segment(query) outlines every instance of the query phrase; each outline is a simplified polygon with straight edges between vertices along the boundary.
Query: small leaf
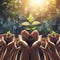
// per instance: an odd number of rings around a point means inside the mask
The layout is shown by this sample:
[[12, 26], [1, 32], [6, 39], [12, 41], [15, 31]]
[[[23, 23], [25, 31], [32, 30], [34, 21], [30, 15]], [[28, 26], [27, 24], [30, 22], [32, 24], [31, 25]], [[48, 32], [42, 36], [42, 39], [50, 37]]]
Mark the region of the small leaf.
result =
[[32, 15], [33, 14], [30, 14], [27, 19], [28, 19], [29, 22], [32, 23], [34, 19]]
[[52, 31], [51, 35], [54, 36], [56, 36], [56, 32]]
[[8, 30], [7, 35], [10, 35], [12, 33], [9, 31]]
[[28, 27], [24, 28], [27, 30], [30, 30], [30, 28]]
[[42, 24], [38, 21], [35, 21], [31, 24], [33, 25], [37, 25]]
[[35, 30], [36, 28], [37, 27], [33, 27], [32, 30]]
[[20, 25], [25, 26], [29, 26], [31, 24], [28, 22], [24, 22]]

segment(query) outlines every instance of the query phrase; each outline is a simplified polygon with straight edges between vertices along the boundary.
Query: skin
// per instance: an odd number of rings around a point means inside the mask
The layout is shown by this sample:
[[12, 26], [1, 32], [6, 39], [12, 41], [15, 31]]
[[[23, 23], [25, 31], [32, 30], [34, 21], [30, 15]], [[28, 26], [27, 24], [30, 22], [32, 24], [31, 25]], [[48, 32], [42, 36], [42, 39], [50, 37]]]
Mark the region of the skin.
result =
[[[38, 31], [36, 30], [31, 33], [30, 35], [32, 36], [32, 38], [31, 37], [29, 37], [29, 33], [26, 31], [25, 30], [22, 32], [22, 36], [24, 38], [24, 41], [26, 41], [28, 43], [27, 41], [31, 42], [32, 41], [34, 42], [31, 44], [31, 46], [29, 46], [29, 54], [28, 55], [32, 55], [30, 56], [31, 60], [40, 60], [39, 50], [38, 49], [40, 48], [40, 44], [41, 43], [40, 40], [41, 40], [41, 36], [39, 37], [39, 34]], [[24, 37], [25, 37], [25, 38]], [[39, 39], [38, 39], [39, 38]], [[26, 56], [25, 57], [26, 57]], [[25, 59], [25, 58], [24, 59]]]
[[34, 42], [31, 48], [31, 60], [40, 60], [39, 52], [39, 48], [40, 42], [39, 40], [35, 42]]
[[19, 37], [20, 41], [19, 44], [22, 50], [20, 57], [20, 60], [29, 60], [29, 47], [27, 43], [23, 40], [22, 41], [22, 37], [20, 35]]
[[1, 48], [0, 51], [0, 60], [3, 60], [5, 51], [6, 49], [6, 41], [5, 43], [3, 35], [1, 35], [0, 40], [0, 44]]
[[[12, 54], [10, 57], [10, 53], [14, 47], [15, 36], [13, 35], [8, 37], [10, 38], [8, 40], [6, 39], [8, 43], [7, 45], [6, 52], [6, 53], [3, 60], [11, 60], [11, 58]], [[9, 40], [10, 40], [10, 41], [9, 42]]]
[[[12, 49], [8, 55], [8, 57], [7, 60], [9, 59], [9, 60], [17, 60], [17, 55], [20, 48], [20, 47], [17, 47], [17, 41], [15, 40], [16, 38], [13, 38], [14, 39], [14, 42], [12, 43], [13, 42], [9, 43], [9, 46], [11, 46], [12, 45]], [[13, 44], [13, 45], [12, 45]]]
[[59, 39], [56, 44], [56, 48], [60, 56], [60, 36], [59, 34]]
[[58, 55], [56, 47], [54, 43], [50, 41], [50, 38], [48, 36], [48, 46], [47, 44], [48, 48], [48, 51], [49, 55], [51, 58], [51, 60], [60, 60], [59, 53]]
[[59, 38], [59, 34], [57, 34], [54, 36], [53, 36], [50, 34], [48, 34], [48, 38], [49, 37], [51, 42], [53, 42], [56, 46], [56, 42], [57, 42]]
[[[30, 33], [25, 30], [24, 29], [21, 33], [22, 37], [23, 40], [29, 44], [33, 45], [31, 44], [36, 41], [38, 38], [38, 33], [36, 33], [37, 31], [36, 30], [34, 31], [30, 34], [28, 34]], [[30, 47], [31, 47], [31, 46], [30, 45]]]
[[11, 60], [17, 60], [18, 54], [18, 53], [20, 49], [16, 49], [16, 47], [13, 51], [13, 55]]
[[[20, 56], [21, 60], [23, 59], [23, 60], [25, 60], [26, 58], [28, 58], [28, 60], [29, 60], [29, 57], [32, 58], [30, 55], [32, 51], [31, 50], [32, 45], [38, 39], [38, 33], [36, 33], [37, 31], [34, 31], [30, 34], [26, 30], [24, 30], [21, 32], [21, 35], [22, 35], [22, 41], [26, 47], [22, 48], [22, 52], [23, 52], [23, 54], [20, 54], [25, 57], [22, 57]], [[26, 56], [27, 54], [28, 56]], [[38, 42], [37, 42], [38, 45]], [[26, 50], [26, 49], [28, 49]], [[25, 43], [24, 42], [25, 42]], [[25, 44], [26, 44], [26, 45]], [[30, 45], [29, 45], [30, 44]], [[25, 50], [26, 50], [26, 51]], [[27, 50], [28, 50], [28, 51]], [[24, 58], [24, 59], [23, 58]]]
[[[20, 46], [18, 45], [19, 43], [19, 39], [18, 38], [14, 38], [16, 39], [14, 43], [14, 49], [12, 51], [13, 53], [12, 60], [17, 60], [19, 50], [21, 50]], [[12, 54], [11, 52], [10, 56]]]
[[[50, 40], [51, 38], [51, 34], [48, 38], [48, 40], [46, 40], [47, 45], [46, 43], [45, 45], [47, 46], [43, 47], [43, 45], [39, 47], [42, 49], [44, 56], [44, 60], [49, 60], [50, 57], [50, 60], [60, 60], [59, 52], [57, 51], [60, 51], [59, 47], [60, 47], [59, 43], [60, 44], [59, 42], [60, 42], [60, 38], [59, 35], [58, 35], [55, 37], [53, 38], [57, 38], [56, 42], [56, 44], [54, 39], [54, 41]], [[58, 36], [59, 38], [59, 39], [58, 41]], [[44, 44], [44, 43], [43, 42], [43, 44]]]
[[30, 34], [28, 34], [30, 33], [25, 30], [23, 30], [21, 31], [22, 39], [25, 41], [27, 41], [29, 37]]
[[[54, 43], [59, 54], [60, 54], [60, 34], [56, 34], [56, 36], [54, 37], [50, 33], [48, 36], [49, 37], [51, 42], [53, 42]], [[55, 38], [55, 40], [53, 38]], [[54, 41], [55, 41], [55, 42]]]
[[[41, 46], [40, 47], [43, 52], [44, 58], [44, 60], [49, 60], [49, 56], [47, 50], [47, 39], [45, 37], [42, 41]], [[44, 47], [44, 45], [45, 45], [45, 46]]]
[[[13, 34], [13, 36], [9, 36], [9, 38], [8, 40], [7, 38], [8, 36], [4, 35], [0, 36], [0, 47], [1, 45], [0, 52], [0, 60], [17, 60], [17, 58], [19, 50], [22, 50], [20, 57], [20, 60], [29, 60], [29, 55], [31, 59], [32, 60], [41, 60], [40, 57], [39, 52], [39, 48], [41, 48], [43, 52], [44, 56], [44, 60], [49, 60], [49, 56], [50, 58], [50, 60], [60, 60], [60, 55], [59, 57], [60, 49], [60, 34], [57, 40], [56, 39], [56, 44], [54, 39], [54, 41], [51, 40], [51, 37], [48, 36], [46, 41], [42, 41], [44, 42], [40, 41], [42, 40], [42, 36], [41, 35], [39, 36], [38, 32], [36, 30], [34, 31], [30, 34], [26, 31], [24, 29], [21, 34], [21, 36], [20, 34], [17, 40]], [[29, 40], [29, 42], [33, 41], [31, 45], [31, 47], [28, 42]], [[57, 38], [57, 37], [56, 36], [56, 38]], [[44, 40], [45, 40], [45, 39], [44, 38]], [[45, 46], [44, 47], [44, 45], [45, 45]], [[5, 51], [6, 51], [6, 52], [5, 53]]]
[[44, 56], [44, 60], [49, 60], [49, 56], [46, 48], [45, 48], [41, 46], [40, 48], [42, 49]]
[[31, 49], [31, 60], [40, 60], [39, 49], [41, 44], [41, 40], [42, 36], [39, 36], [38, 31], [34, 30], [36, 31], [34, 31], [31, 33], [34, 38], [35, 38], [35, 42], [32, 44]]

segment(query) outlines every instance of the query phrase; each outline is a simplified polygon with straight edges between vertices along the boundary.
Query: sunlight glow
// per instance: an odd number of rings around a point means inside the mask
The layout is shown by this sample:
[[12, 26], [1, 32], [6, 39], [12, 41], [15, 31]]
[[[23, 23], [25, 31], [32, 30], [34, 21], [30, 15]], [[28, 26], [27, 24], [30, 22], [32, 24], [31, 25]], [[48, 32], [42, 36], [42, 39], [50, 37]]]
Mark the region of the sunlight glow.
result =
[[44, 4], [44, 0], [30, 0], [31, 5], [30, 3], [31, 7], [33, 5], [40, 5]]
[[30, 10], [31, 8], [30, 12], [34, 13], [32, 12], [39, 14], [39, 12], [43, 12], [47, 11], [48, 7], [49, 3], [50, 5], [49, 0], [30, 0], [29, 5], [30, 3]]
[[[26, 16], [27, 17], [30, 13], [35, 17], [37, 17], [42, 18], [40, 17], [44, 18], [51, 15], [55, 14], [56, 10], [56, 0], [10, 0], [8, 4], [7, 4], [7, 8], [9, 12], [10, 13], [14, 15], [19, 15]], [[5, 3], [3, 5], [7, 3], [5, 2]]]

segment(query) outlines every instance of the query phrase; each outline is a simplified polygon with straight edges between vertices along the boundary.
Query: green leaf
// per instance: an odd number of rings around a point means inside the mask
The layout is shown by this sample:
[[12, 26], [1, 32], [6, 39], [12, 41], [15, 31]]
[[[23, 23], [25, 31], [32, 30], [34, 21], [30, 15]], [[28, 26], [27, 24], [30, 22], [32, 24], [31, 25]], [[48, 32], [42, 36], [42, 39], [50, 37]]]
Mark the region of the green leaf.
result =
[[7, 35], [11, 35], [11, 32], [9, 31], [8, 30]]
[[51, 35], [54, 36], [56, 36], [56, 32], [52, 31]]
[[28, 27], [24, 28], [27, 30], [30, 30], [30, 28]]
[[29, 14], [28, 18], [27, 18], [30, 23], [32, 23], [34, 19], [32, 15], [33, 14]]
[[35, 30], [36, 28], [37, 27], [33, 27], [32, 30]]
[[28, 22], [24, 22], [20, 25], [25, 26], [29, 26], [31, 24]]
[[33, 25], [37, 25], [42, 24], [38, 21], [35, 21], [31, 24]]

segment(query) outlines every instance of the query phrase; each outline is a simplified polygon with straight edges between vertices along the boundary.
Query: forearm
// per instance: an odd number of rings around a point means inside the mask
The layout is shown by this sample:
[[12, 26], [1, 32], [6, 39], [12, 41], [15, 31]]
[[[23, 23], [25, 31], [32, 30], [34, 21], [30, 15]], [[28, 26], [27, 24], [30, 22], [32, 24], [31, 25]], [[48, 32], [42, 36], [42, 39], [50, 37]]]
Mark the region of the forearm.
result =
[[44, 53], [44, 58], [45, 60], [49, 60], [49, 57], [47, 52]]
[[29, 49], [29, 48], [28, 44], [24, 41], [23, 40], [19, 42], [19, 46], [24, 49], [24, 48]]
[[2, 46], [6, 45], [6, 42], [1, 41], [0, 44], [0, 46]]
[[34, 42], [32, 46], [32, 48], [36, 48], [34, 47], [40, 48], [41, 43], [38, 39], [38, 41]]
[[13, 53], [12, 60], [17, 60], [18, 52], [19, 51], [16, 51]]
[[60, 60], [60, 57], [57, 51], [54, 53], [54, 57], [57, 57], [54, 59]]

